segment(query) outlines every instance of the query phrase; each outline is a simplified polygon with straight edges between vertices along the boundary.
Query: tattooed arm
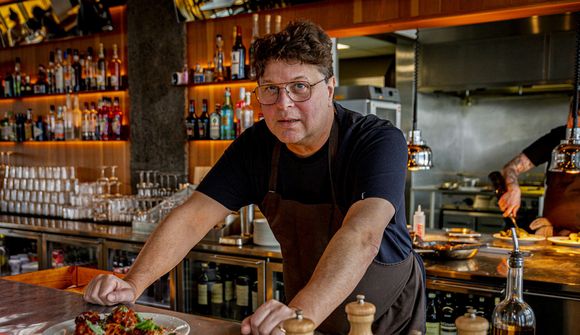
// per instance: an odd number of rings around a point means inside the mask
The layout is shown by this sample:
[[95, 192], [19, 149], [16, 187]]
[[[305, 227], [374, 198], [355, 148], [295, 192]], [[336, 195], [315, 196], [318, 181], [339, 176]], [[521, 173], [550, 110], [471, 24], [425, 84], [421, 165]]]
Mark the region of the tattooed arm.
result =
[[522, 173], [528, 171], [534, 167], [534, 165], [524, 153], [520, 153], [503, 167], [502, 174], [506, 181], [507, 192], [500, 198], [498, 202], [500, 209], [504, 212], [503, 216], [507, 217], [511, 215], [516, 216], [518, 210], [519, 210], [521, 202], [521, 193], [518, 182], [518, 176]]

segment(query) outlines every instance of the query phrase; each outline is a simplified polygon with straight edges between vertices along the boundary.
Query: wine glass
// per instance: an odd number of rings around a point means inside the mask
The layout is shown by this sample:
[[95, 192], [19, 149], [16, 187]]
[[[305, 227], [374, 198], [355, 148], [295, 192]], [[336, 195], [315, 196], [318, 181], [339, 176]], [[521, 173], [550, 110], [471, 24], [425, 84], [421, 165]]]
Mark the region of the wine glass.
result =
[[111, 170], [111, 174], [108, 181], [109, 186], [112, 191], [112, 188], [110, 187], [114, 187], [115, 191], [113, 194], [115, 196], [119, 197], [120, 195], [119, 191], [120, 183], [118, 178], [116, 175], [116, 170], [118, 166], [112, 165], [114, 166], [110, 166]]
[[100, 171], [100, 177], [96, 180], [97, 184], [103, 187], [103, 192], [106, 192], [102, 195], [106, 196], [110, 193], [110, 189], [109, 180], [106, 176], [106, 172], [107, 166], [101, 166], [99, 167]]

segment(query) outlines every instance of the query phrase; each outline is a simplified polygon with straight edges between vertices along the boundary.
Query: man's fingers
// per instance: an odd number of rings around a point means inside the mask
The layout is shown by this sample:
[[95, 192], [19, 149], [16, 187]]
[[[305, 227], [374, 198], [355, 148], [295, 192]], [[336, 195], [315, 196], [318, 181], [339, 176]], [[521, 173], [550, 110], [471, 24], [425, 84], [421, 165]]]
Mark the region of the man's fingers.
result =
[[241, 332], [243, 335], [247, 335], [251, 334], [251, 326], [250, 324], [251, 320], [251, 316], [249, 316], [244, 319], [241, 324]]

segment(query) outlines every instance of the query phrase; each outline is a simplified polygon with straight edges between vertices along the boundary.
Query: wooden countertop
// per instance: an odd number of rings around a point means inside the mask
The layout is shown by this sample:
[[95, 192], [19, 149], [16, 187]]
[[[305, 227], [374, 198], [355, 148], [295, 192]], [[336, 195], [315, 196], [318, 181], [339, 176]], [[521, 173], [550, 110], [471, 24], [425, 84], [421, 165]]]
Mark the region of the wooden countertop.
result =
[[[0, 279], [0, 334], [39, 334], [51, 326], [74, 318], [83, 311], [92, 310], [107, 313], [113, 308], [85, 303], [81, 295], [64, 291]], [[160, 313], [175, 316], [187, 322], [191, 328], [190, 334], [219, 335], [240, 335], [240, 325], [233, 322], [218, 320], [187, 314], [138, 305], [131, 306], [138, 312]]]

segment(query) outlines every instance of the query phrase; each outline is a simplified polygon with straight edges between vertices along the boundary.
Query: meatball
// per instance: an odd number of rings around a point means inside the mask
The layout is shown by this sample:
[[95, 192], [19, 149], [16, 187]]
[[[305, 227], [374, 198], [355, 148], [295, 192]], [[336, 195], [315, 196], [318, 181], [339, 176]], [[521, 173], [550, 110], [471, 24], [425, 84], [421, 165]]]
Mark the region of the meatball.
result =
[[124, 327], [129, 328], [133, 328], [138, 322], [136, 313], [131, 309], [124, 305], [120, 305], [112, 311], [112, 312], [108, 317], [105, 324], [118, 324]]

